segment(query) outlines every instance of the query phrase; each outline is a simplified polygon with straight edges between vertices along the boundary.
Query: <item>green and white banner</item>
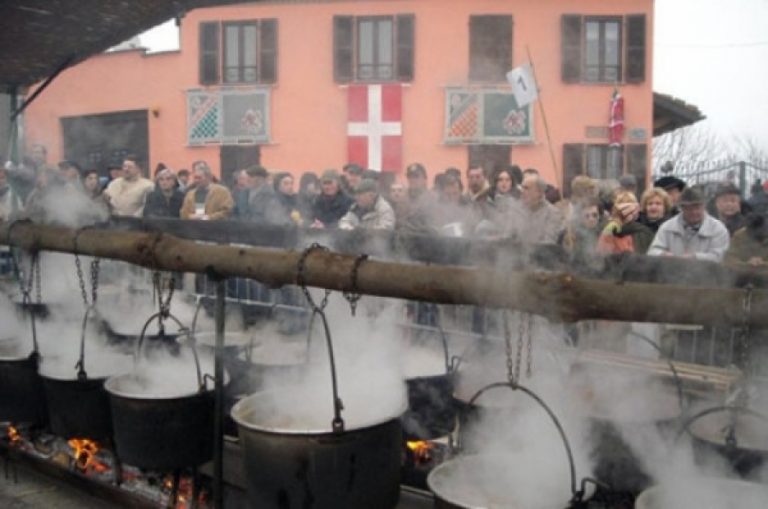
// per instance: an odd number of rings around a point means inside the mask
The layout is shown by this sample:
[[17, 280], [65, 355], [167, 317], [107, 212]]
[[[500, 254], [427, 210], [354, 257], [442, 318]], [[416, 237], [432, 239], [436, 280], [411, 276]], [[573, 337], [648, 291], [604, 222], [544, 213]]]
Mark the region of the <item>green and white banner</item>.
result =
[[529, 144], [534, 142], [534, 135], [531, 104], [519, 107], [511, 90], [451, 87], [446, 89], [446, 120], [444, 138], [445, 144]]

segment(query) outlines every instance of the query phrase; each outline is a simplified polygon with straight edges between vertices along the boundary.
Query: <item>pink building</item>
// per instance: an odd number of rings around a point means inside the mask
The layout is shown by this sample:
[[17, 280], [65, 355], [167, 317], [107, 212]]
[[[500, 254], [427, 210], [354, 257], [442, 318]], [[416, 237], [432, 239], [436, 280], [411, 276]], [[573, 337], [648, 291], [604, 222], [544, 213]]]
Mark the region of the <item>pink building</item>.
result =
[[[646, 180], [653, 127], [652, 54], [653, 0], [545, 0], [447, 0], [295, 1], [283, 0], [191, 10], [181, 21], [181, 51], [149, 55], [140, 50], [100, 54], [66, 71], [26, 110], [26, 141], [47, 144], [51, 160], [74, 159], [86, 166], [102, 167], [129, 151], [145, 155], [150, 168], [161, 161], [174, 168], [189, 167], [194, 160], [205, 159], [227, 179], [234, 170], [257, 162], [269, 168], [300, 172], [340, 167], [351, 159], [378, 170], [400, 173], [409, 162], [422, 162], [430, 173], [481, 162], [488, 170], [509, 163], [538, 168], [547, 179], [560, 185], [580, 172], [604, 179], [630, 173]], [[540, 91], [539, 101], [519, 109], [505, 76], [510, 69], [528, 62], [531, 55]], [[619, 145], [609, 146], [610, 104], [617, 89], [625, 100], [624, 130]], [[551, 144], [546, 136], [541, 104], [546, 114]]]

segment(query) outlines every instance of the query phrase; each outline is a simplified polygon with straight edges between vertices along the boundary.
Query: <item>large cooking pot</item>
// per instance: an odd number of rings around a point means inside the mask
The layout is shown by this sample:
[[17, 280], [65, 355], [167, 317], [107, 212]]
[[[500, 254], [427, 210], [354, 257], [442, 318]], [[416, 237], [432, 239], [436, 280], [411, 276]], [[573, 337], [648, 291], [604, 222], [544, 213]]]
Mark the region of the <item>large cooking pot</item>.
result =
[[630, 436], [645, 436], [651, 433], [672, 438], [679, 424], [683, 406], [677, 387], [671, 386], [656, 378], [648, 378], [645, 374], [634, 376], [611, 367], [591, 365], [587, 367], [576, 363], [568, 380], [577, 395], [579, 408], [589, 423], [589, 442], [592, 446], [591, 453], [594, 463], [594, 476], [611, 487], [612, 491], [636, 495], [651, 484], [652, 480], [644, 465], [625, 437]]
[[289, 421], [282, 422], [274, 403], [284, 398], [282, 390], [271, 390], [254, 394], [237, 403], [231, 413], [239, 428], [239, 435], [243, 445], [247, 489], [250, 505], [262, 509], [392, 509], [399, 500], [402, 435], [400, 417], [405, 408], [405, 403], [399, 413], [376, 420], [354, 422], [349, 420], [344, 431], [335, 432], [328, 420], [327, 426], [305, 427]]
[[736, 472], [745, 477], [750, 476], [768, 461], [768, 416], [745, 407], [731, 406], [716, 406], [702, 411], [690, 417], [683, 426], [683, 431], [688, 430], [694, 438], [698, 451], [713, 451], [726, 458]]
[[[430, 472], [426, 482], [435, 496], [435, 509], [509, 508], [518, 506], [521, 500], [515, 492], [515, 483], [518, 490], [523, 489], [522, 481], [511, 478], [509, 474], [511, 466], [520, 464], [513, 455], [468, 454], [458, 456], [440, 465]], [[583, 504], [587, 482], [595, 482], [587, 477], [581, 481], [581, 489], [577, 489], [576, 472], [572, 451], [564, 430], [554, 413], [538, 395], [524, 386], [509, 382], [491, 383], [481, 389], [467, 402], [471, 407], [484, 394], [494, 389], [505, 388], [511, 389], [515, 394], [523, 394], [532, 399], [544, 410], [554, 424], [563, 443], [569, 467], [570, 483], [570, 501], [567, 492], [563, 492], [563, 507]], [[457, 448], [461, 450], [461, 442]]]
[[696, 479], [682, 479], [678, 481], [651, 487], [642, 492], [635, 501], [635, 509], [678, 509], [685, 508], [708, 509], [765, 509], [768, 505], [768, 485], [737, 480], [716, 478], [698, 478]]
[[47, 368], [48, 360], [44, 357], [40, 370], [45, 390], [50, 428], [53, 433], [66, 438], [87, 438], [95, 440], [102, 440], [110, 438], [112, 434], [112, 422], [109, 397], [103, 386], [108, 376], [116, 371], [125, 371], [127, 356], [124, 360], [119, 355], [101, 359], [102, 366], [90, 366], [90, 373], [86, 370], [85, 339], [90, 316], [94, 313], [90, 306], [86, 311], [82, 324], [79, 359], [72, 372]]
[[[0, 421], [5, 421], [17, 423], [44, 424], [46, 419], [45, 398], [41, 379], [38, 373], [39, 354], [35, 313], [28, 313], [31, 327], [32, 349], [31, 353], [19, 338], [14, 337], [0, 340]], [[29, 302], [28, 297], [24, 302]]]
[[[113, 432], [117, 455], [125, 463], [142, 468], [162, 470], [172, 470], [199, 465], [211, 459], [213, 452], [214, 399], [212, 390], [207, 389], [201, 371], [194, 342], [190, 342], [195, 360], [197, 386], [191, 389], [160, 391], [152, 389], [150, 381], [139, 373], [134, 373], [110, 377], [104, 385], [109, 394], [113, 421]], [[161, 313], [156, 313], [145, 324], [135, 350], [136, 362], [141, 359], [145, 332], [152, 321], [159, 319]], [[172, 319], [183, 329], [183, 325], [171, 315]]]
[[453, 401], [454, 383], [454, 375], [458, 366], [458, 358], [451, 358], [445, 333], [442, 328], [438, 328], [443, 351], [441, 355], [418, 344], [413, 345], [405, 352], [406, 356], [405, 374], [408, 393], [409, 409], [403, 416], [403, 430], [408, 437], [420, 440], [432, 439], [444, 436], [452, 432], [455, 428], [456, 408]]

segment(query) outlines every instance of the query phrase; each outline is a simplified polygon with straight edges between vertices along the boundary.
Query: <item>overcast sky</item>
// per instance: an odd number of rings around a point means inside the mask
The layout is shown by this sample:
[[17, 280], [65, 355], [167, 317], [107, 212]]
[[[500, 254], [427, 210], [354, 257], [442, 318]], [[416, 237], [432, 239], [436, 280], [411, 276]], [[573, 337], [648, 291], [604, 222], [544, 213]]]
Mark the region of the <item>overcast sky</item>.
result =
[[[752, 137], [768, 150], [768, 35], [768, 0], [656, 0], [654, 36], [654, 90], [673, 95], [699, 107], [707, 117], [706, 124], [724, 138], [741, 137]], [[141, 42], [153, 51], [178, 49], [178, 31], [171, 21], [141, 35]]]

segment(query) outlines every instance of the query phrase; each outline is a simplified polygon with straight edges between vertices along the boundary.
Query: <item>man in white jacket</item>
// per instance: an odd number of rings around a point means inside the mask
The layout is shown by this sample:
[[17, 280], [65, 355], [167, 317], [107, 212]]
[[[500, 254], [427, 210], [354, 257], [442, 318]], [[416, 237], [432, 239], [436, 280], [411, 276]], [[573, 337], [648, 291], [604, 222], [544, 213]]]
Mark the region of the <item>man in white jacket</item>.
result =
[[394, 211], [387, 201], [379, 194], [376, 182], [370, 179], [363, 179], [355, 189], [355, 202], [347, 213], [339, 220], [339, 228], [349, 230], [361, 228], [365, 229], [388, 230], [394, 229], [395, 223]]
[[727, 229], [723, 223], [707, 214], [705, 207], [706, 198], [701, 189], [696, 187], [685, 188], [679, 202], [681, 213], [666, 221], [659, 229], [648, 251], [649, 255], [682, 257], [721, 262], [730, 243], [730, 237]]

